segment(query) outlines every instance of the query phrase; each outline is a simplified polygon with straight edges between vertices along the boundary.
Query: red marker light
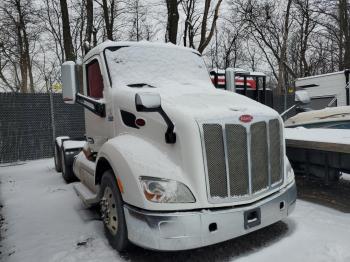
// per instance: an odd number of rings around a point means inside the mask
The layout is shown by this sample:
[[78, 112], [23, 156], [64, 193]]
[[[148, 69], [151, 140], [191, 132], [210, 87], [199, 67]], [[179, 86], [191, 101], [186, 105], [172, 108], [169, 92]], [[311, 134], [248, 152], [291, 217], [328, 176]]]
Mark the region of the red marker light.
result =
[[244, 123], [248, 123], [252, 121], [253, 120], [253, 116], [249, 115], [241, 115], [239, 118], [240, 121]]
[[135, 124], [140, 127], [144, 126], [145, 124], [145, 120], [141, 118], [139, 118], [135, 120]]

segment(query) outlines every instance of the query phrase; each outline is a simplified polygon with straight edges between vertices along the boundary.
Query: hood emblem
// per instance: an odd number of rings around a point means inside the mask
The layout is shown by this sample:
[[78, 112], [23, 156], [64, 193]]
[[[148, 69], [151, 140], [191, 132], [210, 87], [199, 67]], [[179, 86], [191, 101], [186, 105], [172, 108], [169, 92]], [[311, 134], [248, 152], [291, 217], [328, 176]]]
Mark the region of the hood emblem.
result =
[[253, 116], [246, 114], [245, 115], [241, 115], [239, 118], [240, 121], [244, 123], [248, 123], [252, 121], [253, 120]]

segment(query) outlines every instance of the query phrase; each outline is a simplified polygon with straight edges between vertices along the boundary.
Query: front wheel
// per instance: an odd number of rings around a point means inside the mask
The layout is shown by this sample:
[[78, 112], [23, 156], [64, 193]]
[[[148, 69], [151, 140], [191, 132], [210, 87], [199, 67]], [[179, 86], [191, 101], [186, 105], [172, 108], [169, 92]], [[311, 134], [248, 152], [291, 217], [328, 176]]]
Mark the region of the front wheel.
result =
[[101, 187], [101, 199], [100, 203], [102, 220], [103, 220], [105, 231], [106, 236], [109, 242], [112, 247], [119, 251], [123, 251], [127, 249], [129, 243], [127, 235], [127, 230], [123, 207], [123, 203], [121, 195], [117, 185], [115, 176], [111, 170], [107, 170], [102, 176]]

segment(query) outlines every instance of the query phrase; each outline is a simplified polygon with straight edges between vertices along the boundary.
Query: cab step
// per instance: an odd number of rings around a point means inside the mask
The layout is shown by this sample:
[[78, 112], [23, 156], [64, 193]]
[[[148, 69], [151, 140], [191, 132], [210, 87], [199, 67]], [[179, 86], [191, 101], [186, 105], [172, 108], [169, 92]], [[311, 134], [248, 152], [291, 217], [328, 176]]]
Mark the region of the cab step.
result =
[[73, 187], [76, 193], [83, 202], [87, 207], [90, 207], [94, 205], [98, 204], [99, 200], [98, 195], [91, 191], [90, 189], [80, 182], [76, 182], [78, 183], [74, 183]]

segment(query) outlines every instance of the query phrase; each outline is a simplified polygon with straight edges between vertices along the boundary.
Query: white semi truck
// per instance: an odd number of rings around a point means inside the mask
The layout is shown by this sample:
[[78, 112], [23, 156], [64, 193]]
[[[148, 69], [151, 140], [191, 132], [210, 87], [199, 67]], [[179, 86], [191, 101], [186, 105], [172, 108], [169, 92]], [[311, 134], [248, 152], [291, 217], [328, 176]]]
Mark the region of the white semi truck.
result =
[[[165, 250], [185, 250], [213, 244], [243, 235], [274, 223], [288, 216], [294, 209], [296, 198], [296, 188], [293, 171], [286, 156], [282, 120], [277, 112], [244, 96], [214, 88], [203, 60], [197, 51], [168, 44], [121, 42], [107, 41], [87, 52], [82, 64], [82, 81], [77, 76], [77, 65], [73, 62], [65, 62], [62, 66], [63, 98], [66, 103], [78, 103], [85, 107], [86, 145], [63, 136], [55, 140], [55, 161], [57, 170], [61, 170], [66, 181], [79, 181], [74, 184], [75, 191], [87, 206], [100, 205], [106, 235], [111, 245], [118, 250], [124, 250], [130, 242], [148, 249]], [[79, 85], [83, 87], [81, 92], [77, 92]]]

